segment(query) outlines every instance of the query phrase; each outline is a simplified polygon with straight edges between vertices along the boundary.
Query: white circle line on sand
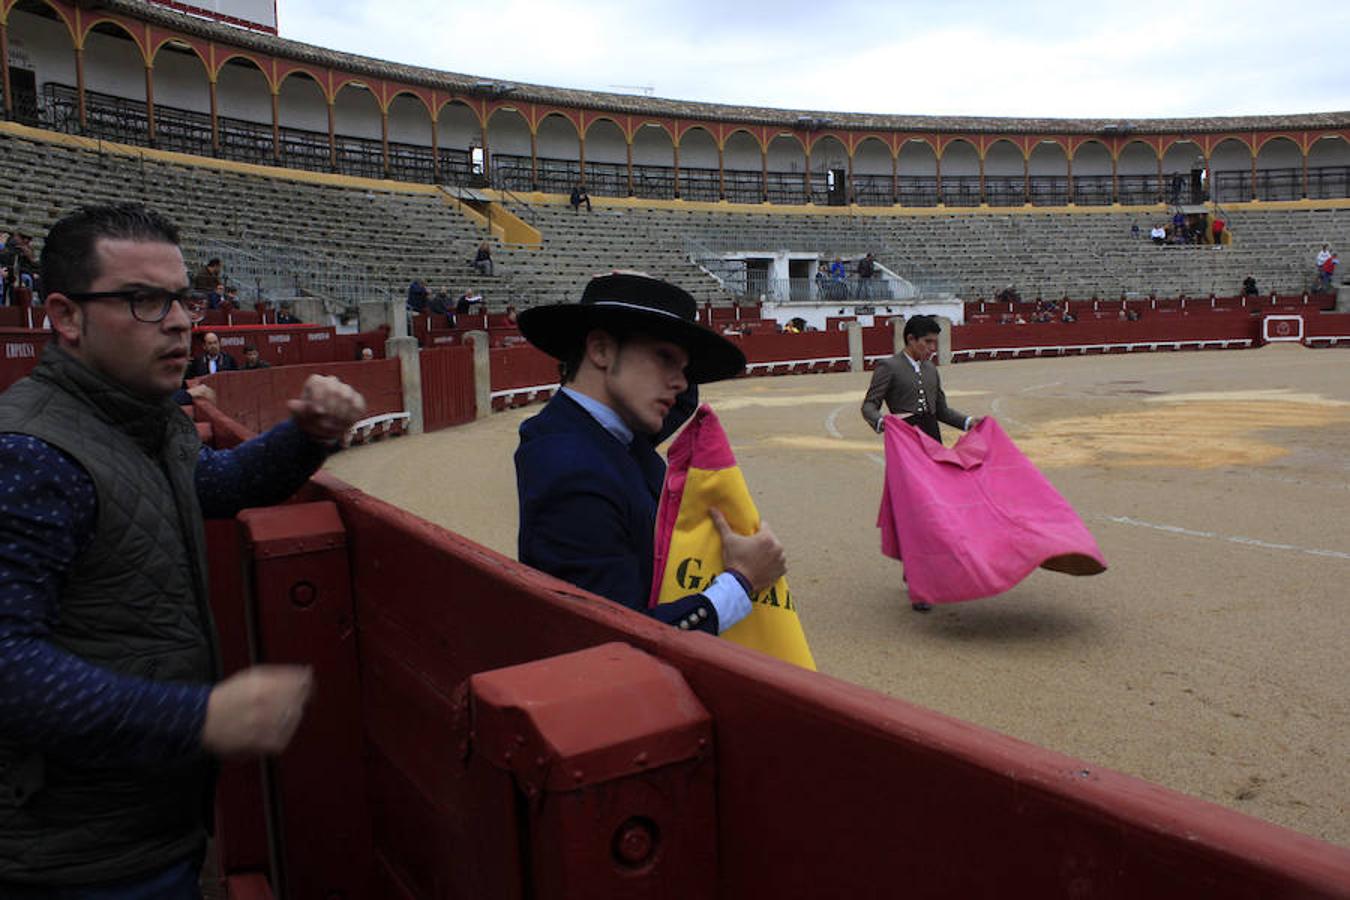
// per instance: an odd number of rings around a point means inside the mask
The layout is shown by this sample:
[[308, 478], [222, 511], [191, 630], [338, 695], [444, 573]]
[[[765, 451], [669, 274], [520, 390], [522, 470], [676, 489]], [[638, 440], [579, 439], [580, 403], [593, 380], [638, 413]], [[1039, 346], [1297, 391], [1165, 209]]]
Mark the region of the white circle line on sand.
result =
[[840, 413], [846, 409], [848, 405], [840, 405], [831, 412], [825, 419], [825, 429], [830, 436], [836, 439], [843, 439], [843, 435], [839, 430], [837, 426], [837, 419]]
[[1215, 532], [1192, 529], [1179, 526], [1153, 523], [1124, 516], [1099, 515], [1094, 518], [1117, 524], [1150, 529], [1176, 535], [1214, 540], [1266, 549], [1340, 559], [1350, 560], [1350, 553], [1340, 551], [1314, 548], [1307, 548], [1295, 545], [1269, 542], [1253, 538], [1224, 535]]
[[1002, 404], [1003, 398], [995, 398], [991, 404], [991, 410], [997, 420], [1019, 430], [1029, 429], [1026, 424], [1015, 418], [1006, 414], [1003, 410]]

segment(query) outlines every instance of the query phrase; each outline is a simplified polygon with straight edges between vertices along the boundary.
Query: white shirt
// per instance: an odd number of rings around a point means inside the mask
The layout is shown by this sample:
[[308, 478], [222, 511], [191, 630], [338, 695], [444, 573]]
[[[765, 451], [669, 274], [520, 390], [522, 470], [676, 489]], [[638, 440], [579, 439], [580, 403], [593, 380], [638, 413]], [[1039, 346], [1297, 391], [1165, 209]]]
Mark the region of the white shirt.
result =
[[1326, 260], [1330, 258], [1331, 254], [1327, 249], [1323, 249], [1316, 255], [1316, 263], [1319, 268]]

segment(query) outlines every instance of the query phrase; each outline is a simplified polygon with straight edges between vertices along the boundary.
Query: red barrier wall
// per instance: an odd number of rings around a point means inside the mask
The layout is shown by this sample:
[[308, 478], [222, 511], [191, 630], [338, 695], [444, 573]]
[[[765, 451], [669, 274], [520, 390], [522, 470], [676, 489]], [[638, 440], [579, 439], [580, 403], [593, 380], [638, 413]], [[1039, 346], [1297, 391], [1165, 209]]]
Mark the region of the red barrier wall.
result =
[[1305, 336], [1345, 337], [1350, 336], [1350, 313], [1323, 313], [1303, 314], [1304, 318]]
[[1211, 311], [1192, 314], [1152, 311], [1137, 321], [1103, 320], [1061, 324], [1015, 325], [977, 324], [958, 326], [953, 329], [952, 351], [1023, 347], [1090, 345], [1178, 341], [1260, 339], [1259, 319], [1244, 313], [1218, 313]]
[[394, 360], [373, 360], [368, 362], [338, 362], [219, 373], [196, 380], [210, 385], [216, 393], [216, 406], [226, 415], [236, 420], [250, 431], [260, 432], [290, 417], [287, 401], [299, 396], [304, 382], [312, 374], [334, 375], [364, 394], [369, 416], [403, 410], [402, 383], [398, 361]]
[[495, 347], [490, 350], [491, 388], [493, 392], [522, 388], [558, 384], [560, 376], [558, 360], [528, 344], [526, 345], [501, 348]]
[[238, 325], [240, 326], [198, 327], [194, 329], [192, 352], [194, 356], [202, 353], [202, 341], [206, 333], [216, 333], [221, 342], [222, 349], [242, 364], [244, 346], [251, 345], [258, 349], [260, 358], [273, 366], [336, 361], [335, 329], [331, 326], [303, 325]]
[[887, 323], [862, 329], [863, 345], [863, 353], [865, 357], [888, 355], [894, 354], [894, 332], [891, 324]]
[[383, 326], [373, 331], [334, 335], [334, 361], [354, 361], [359, 360], [362, 348], [371, 348], [376, 359], [382, 359], [386, 357], [385, 348], [390, 330], [388, 326]]
[[469, 346], [451, 346], [433, 349], [423, 349], [419, 356], [421, 375], [424, 431], [428, 432], [474, 420], [476, 413], [473, 348]]
[[0, 392], [27, 375], [36, 365], [44, 347], [50, 340], [49, 333], [16, 328], [0, 328]]
[[460, 760], [474, 748], [457, 690], [468, 675], [617, 640], [636, 646], [678, 668], [714, 719], [719, 848], [718, 897], [893, 897], [899, 884], [915, 896], [945, 897], [1248, 898], [1343, 895], [1350, 878], [1350, 852], [1172, 792], [755, 654], [707, 635], [678, 632], [563, 584], [324, 477], [320, 492], [338, 501], [353, 548], [353, 586], [361, 632], [363, 696], [377, 855], [415, 897], [451, 896], [474, 863], [453, 856], [455, 848], [472, 847], [482, 819], [474, 814], [475, 788]]
[[[678, 847], [681, 827], [716, 830], [716, 897], [892, 897], [994, 897], [1194, 898], [1345, 897], [1350, 891], [1350, 851], [754, 653], [708, 635], [678, 631], [572, 588], [320, 474], [300, 499], [335, 501], [347, 546], [353, 617], [322, 611], [342, 590], [323, 588], [313, 604], [301, 601], [323, 580], [307, 560], [288, 572], [285, 553], [270, 557], [273, 602], [274, 630], [291, 643], [285, 658], [305, 653], [307, 633], [323, 655], [355, 627], [359, 680], [333, 670], [352, 695], [320, 690], [313, 714], [341, 729], [354, 716], [362, 728], [365, 752], [337, 770], [322, 740], [300, 740], [273, 771], [290, 814], [277, 817], [283, 830], [311, 811], [307, 792], [317, 792], [316, 809], [334, 806], [334, 792], [352, 795], [335, 807], [348, 811], [368, 800], [376, 898], [620, 896], [590, 892], [586, 882], [531, 881], [532, 861], [520, 856], [532, 835], [508, 827], [524, 816], [550, 812], [527, 773], [539, 766], [551, 782], [590, 774], [547, 771], [547, 756], [514, 762], [509, 749], [529, 740], [506, 731], [490, 759], [467, 701], [466, 679], [475, 674], [620, 641], [672, 665], [711, 718], [711, 744], [699, 755], [716, 770], [714, 818], [661, 817], [661, 842]], [[584, 814], [550, 848], [574, 860], [594, 859], [611, 880], [616, 787], [601, 781], [560, 799]], [[296, 854], [284, 859], [293, 886], [325, 883], [301, 864], [320, 855]], [[616, 751], [612, 765], [635, 776], [614, 782], [627, 791], [650, 782]], [[361, 834], [343, 829], [344, 864], [362, 857]], [[239, 428], [203, 404], [217, 435], [232, 441]], [[325, 552], [332, 522], [312, 538], [294, 533], [307, 552]], [[481, 777], [485, 769], [505, 778], [506, 793], [489, 793]], [[360, 872], [350, 885], [327, 882], [324, 889], [358, 897]], [[566, 719], [607, 714], [582, 702]], [[647, 885], [622, 896], [666, 897]], [[649, 807], [669, 806], [669, 787]], [[310, 832], [282, 839], [314, 841]]]
[[848, 342], [846, 332], [808, 332], [800, 334], [763, 335], [755, 334], [728, 338], [739, 344], [751, 364], [757, 363], [828, 358], [848, 357]]

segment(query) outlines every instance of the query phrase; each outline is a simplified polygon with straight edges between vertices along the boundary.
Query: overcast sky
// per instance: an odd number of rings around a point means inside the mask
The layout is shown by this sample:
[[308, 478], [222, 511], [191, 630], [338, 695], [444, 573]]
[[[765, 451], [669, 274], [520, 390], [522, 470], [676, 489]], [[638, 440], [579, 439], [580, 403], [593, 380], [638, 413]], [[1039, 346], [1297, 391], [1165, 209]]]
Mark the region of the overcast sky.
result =
[[1122, 3], [983, 2], [736, 2], [732, 0], [585, 0], [573, 3], [504, 0], [276, 0], [282, 37], [379, 58], [493, 79], [642, 94], [679, 99], [807, 110], [874, 113], [1121, 118], [1301, 113], [1350, 110], [1350, 3], [1218, 2], [1130, 0]]

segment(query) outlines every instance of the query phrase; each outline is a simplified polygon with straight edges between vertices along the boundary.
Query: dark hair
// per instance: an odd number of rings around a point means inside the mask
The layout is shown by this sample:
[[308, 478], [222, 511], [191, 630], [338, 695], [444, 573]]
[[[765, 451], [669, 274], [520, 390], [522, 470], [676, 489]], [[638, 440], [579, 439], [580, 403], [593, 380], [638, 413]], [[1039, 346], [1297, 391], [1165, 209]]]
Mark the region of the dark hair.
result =
[[250, 344], [245, 344], [243, 348], [243, 353], [245, 354], [258, 352], [258, 348], [254, 345]]
[[566, 358], [560, 362], [560, 378], [562, 384], [569, 384], [577, 377], [586, 354], [586, 337], [593, 331], [604, 331], [614, 339], [619, 350], [637, 333], [617, 324], [611, 324], [603, 327], [597, 327], [588, 329], [582, 339]]
[[906, 320], [903, 331], [903, 336], [907, 344], [910, 338], [921, 339], [931, 334], [941, 334], [941, 326], [934, 317], [926, 315], [916, 315]]
[[221, 264], [221, 260], [218, 258], [211, 258], [206, 264], [208, 268], [213, 266], [217, 266]]
[[94, 248], [99, 239], [129, 240], [165, 243], [177, 246], [181, 242], [178, 228], [164, 216], [140, 204], [121, 203], [117, 204], [84, 207], [58, 221], [48, 233], [42, 252], [40, 265], [43, 284], [47, 291], [67, 294], [87, 291], [99, 274], [99, 262]]

